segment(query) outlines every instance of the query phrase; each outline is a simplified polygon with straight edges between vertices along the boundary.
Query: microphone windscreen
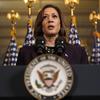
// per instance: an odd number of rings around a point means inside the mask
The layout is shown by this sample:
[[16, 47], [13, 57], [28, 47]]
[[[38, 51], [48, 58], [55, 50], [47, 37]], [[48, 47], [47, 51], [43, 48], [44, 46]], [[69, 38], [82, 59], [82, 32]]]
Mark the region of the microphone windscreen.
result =
[[65, 48], [65, 39], [61, 37], [58, 37], [55, 42], [55, 52], [58, 54], [60, 54], [64, 52]]
[[35, 42], [37, 53], [41, 54], [45, 52], [45, 42], [44, 37], [37, 37]]

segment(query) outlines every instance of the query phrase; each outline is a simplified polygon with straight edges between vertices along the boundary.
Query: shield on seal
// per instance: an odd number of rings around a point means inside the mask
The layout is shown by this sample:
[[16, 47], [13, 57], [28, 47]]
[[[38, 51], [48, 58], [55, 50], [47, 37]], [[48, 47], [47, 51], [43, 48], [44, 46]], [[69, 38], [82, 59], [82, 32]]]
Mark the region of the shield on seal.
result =
[[42, 97], [53, 97], [54, 99], [55, 100], [59, 100], [66, 96], [70, 91], [72, 87], [73, 83], [73, 79], [74, 79], [73, 75], [73, 71], [71, 65], [63, 58], [59, 56], [52, 54], [43, 54], [39, 56], [32, 60], [28, 65], [25, 70], [24, 79], [24, 81], [26, 88], [30, 94], [36, 98], [36, 99], [41, 100], [42, 100]]

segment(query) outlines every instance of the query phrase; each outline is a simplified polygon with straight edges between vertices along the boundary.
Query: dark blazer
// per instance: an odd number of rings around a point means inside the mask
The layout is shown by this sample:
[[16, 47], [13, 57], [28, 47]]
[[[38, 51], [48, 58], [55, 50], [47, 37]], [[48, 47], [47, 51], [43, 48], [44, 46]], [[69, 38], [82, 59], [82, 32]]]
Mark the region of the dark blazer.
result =
[[[85, 48], [81, 47], [78, 45], [72, 46], [74, 45], [66, 44], [66, 47], [64, 51], [60, 56], [64, 58], [71, 64], [87, 64], [88, 62], [88, 57], [85, 51]], [[33, 59], [38, 56], [36, 47], [34, 45], [32, 46], [25, 46], [20, 49], [19, 52], [18, 58], [17, 65], [26, 65]], [[68, 98], [66, 95], [62, 100], [68, 99]], [[32, 98], [33, 100], [37, 100], [33, 97]], [[46, 98], [45, 100], [47, 100]], [[70, 97], [70, 94], [69, 95]]]
[[[86, 53], [85, 48], [78, 45], [74, 45], [66, 44], [66, 47], [64, 51], [60, 56], [66, 59], [69, 63], [70, 64], [88, 64], [88, 57]], [[38, 56], [37, 51], [34, 45], [32, 46], [25, 46], [21, 48], [20, 48], [17, 62], [17, 65], [26, 65], [33, 59]]]

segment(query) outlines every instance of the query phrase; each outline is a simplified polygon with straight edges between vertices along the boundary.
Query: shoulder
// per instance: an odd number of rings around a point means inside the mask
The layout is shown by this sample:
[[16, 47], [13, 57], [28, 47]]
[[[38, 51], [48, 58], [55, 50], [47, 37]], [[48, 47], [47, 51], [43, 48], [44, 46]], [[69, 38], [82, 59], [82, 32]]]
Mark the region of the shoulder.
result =
[[85, 47], [83, 47], [79, 45], [75, 45], [69, 44], [67, 42], [66, 46], [66, 50], [72, 53], [76, 54], [80, 55], [78, 54], [86, 53]]
[[86, 52], [86, 48], [82, 46], [78, 45], [75, 45], [75, 49], [80, 51], [81, 52]]
[[75, 45], [67, 44], [66, 48], [67, 46], [66, 51], [69, 55], [70, 59], [71, 64], [72, 63], [79, 64], [88, 64], [88, 57], [85, 47], [83, 47], [79, 45]]
[[85, 47], [83, 47], [77, 44], [78, 45], [67, 44], [68, 47], [72, 49], [77, 50], [77, 49], [80, 50], [85, 50]]
[[27, 65], [36, 55], [35, 51], [35, 47], [33, 46], [24, 46], [20, 48], [19, 51], [17, 63], [17, 65]]
[[35, 46], [34, 45], [32, 46], [25, 46], [21, 47], [19, 51], [22, 52], [31, 51], [35, 51]]
[[34, 53], [35, 53], [36, 49], [35, 51], [35, 46], [34, 45], [32, 46], [24, 46], [19, 49], [19, 55], [26, 56], [26, 55], [30, 55]]
[[75, 45], [69, 44], [67, 43], [66, 45], [66, 49], [77, 50], [77, 49], [81, 50], [83, 48], [79, 45]]

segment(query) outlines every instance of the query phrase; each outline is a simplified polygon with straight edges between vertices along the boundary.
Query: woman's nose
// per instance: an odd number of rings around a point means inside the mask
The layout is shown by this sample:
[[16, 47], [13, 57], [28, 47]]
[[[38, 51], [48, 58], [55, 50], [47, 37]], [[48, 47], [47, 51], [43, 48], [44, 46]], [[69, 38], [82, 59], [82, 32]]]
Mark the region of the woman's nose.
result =
[[50, 15], [48, 18], [48, 23], [53, 22], [53, 19]]
[[51, 20], [49, 20], [48, 23], [53, 23], [53, 21]]
[[50, 17], [49, 15], [48, 20], [52, 21], [52, 19], [53, 19], [51, 15]]

